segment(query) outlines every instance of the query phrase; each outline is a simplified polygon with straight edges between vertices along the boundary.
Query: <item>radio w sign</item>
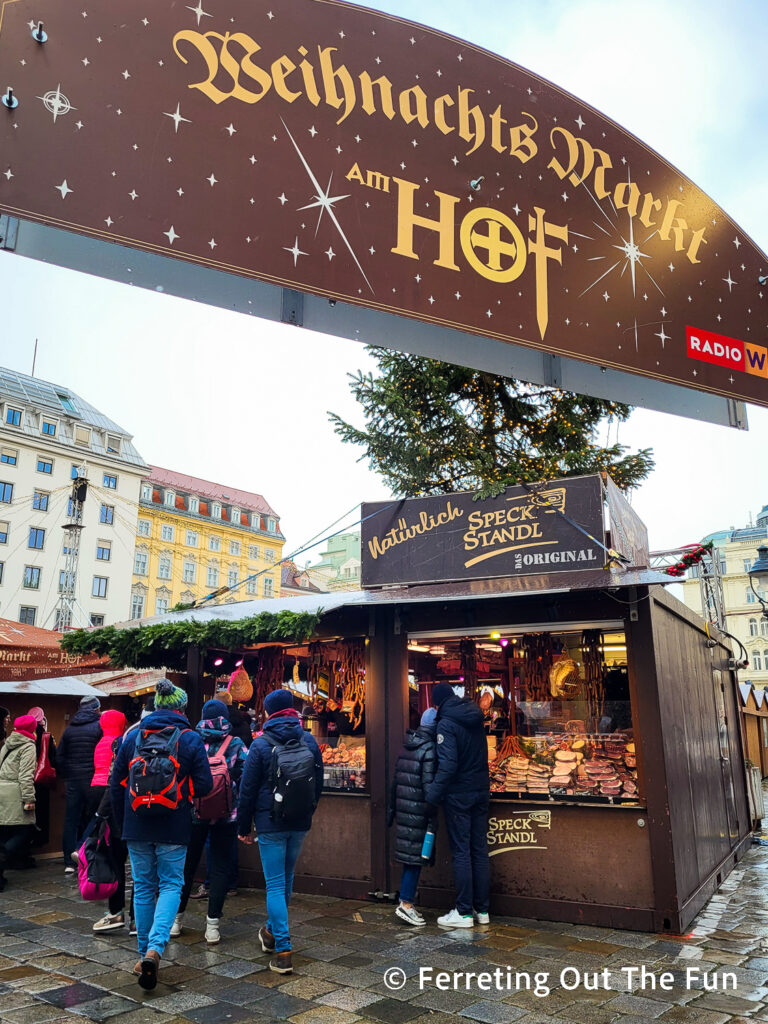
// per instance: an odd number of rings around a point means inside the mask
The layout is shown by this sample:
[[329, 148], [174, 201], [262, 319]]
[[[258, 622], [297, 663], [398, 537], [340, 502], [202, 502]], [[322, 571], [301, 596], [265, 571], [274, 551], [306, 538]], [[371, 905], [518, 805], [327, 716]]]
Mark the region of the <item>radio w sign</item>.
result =
[[[360, 307], [466, 333], [459, 345], [449, 331], [424, 333], [419, 353], [452, 359], [487, 368], [492, 357], [514, 376], [525, 372], [525, 347], [731, 397], [768, 405], [764, 353], [768, 317], [767, 258], [712, 200], [648, 147], [580, 100], [502, 58], [422, 26], [333, 0], [219, 0], [195, 5], [158, 0], [140, 9], [133, 0], [89, 0], [82, 12], [55, 0], [5, 0], [0, 9], [0, 65], [16, 89], [0, 118], [0, 210], [20, 218], [193, 265], [351, 304], [315, 317], [316, 329], [362, 340], [393, 340], [373, 332]], [[93, 258], [93, 249], [52, 242], [48, 251], [6, 231], [1, 245], [104, 274], [121, 259], [121, 279], [138, 280], [131, 259]], [[252, 287], [246, 303], [223, 297], [228, 283], [220, 277], [205, 299], [277, 318], [272, 295]], [[143, 283], [199, 298], [202, 275], [189, 273], [185, 286], [156, 259]], [[573, 385], [600, 394], [600, 375], [581, 368]], [[512, 345], [508, 364], [498, 358], [498, 340]], [[680, 411], [667, 391], [656, 406]], [[283, 319], [303, 322], [296, 310]]]

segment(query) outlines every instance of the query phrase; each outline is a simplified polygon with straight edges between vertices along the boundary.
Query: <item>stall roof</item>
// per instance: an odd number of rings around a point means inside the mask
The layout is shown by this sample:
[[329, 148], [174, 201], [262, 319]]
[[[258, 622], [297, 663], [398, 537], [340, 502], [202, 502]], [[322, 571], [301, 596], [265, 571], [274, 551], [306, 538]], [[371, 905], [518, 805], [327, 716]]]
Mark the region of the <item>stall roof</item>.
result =
[[0, 694], [15, 694], [74, 697], [78, 698], [86, 696], [102, 697], [104, 692], [76, 677], [65, 676], [56, 678], [33, 679], [20, 681], [0, 681]]
[[537, 596], [571, 591], [617, 589], [638, 586], [666, 585], [675, 581], [667, 575], [653, 570], [633, 569], [621, 573], [604, 570], [586, 570], [577, 573], [569, 572], [414, 586], [389, 587], [378, 590], [363, 590], [310, 594], [206, 606], [159, 616], [130, 620], [116, 624], [116, 628], [135, 628], [160, 623], [220, 619], [236, 621], [266, 612], [276, 614], [282, 611], [321, 613], [326, 614], [345, 607], [369, 607], [394, 604], [442, 602], [471, 599]]

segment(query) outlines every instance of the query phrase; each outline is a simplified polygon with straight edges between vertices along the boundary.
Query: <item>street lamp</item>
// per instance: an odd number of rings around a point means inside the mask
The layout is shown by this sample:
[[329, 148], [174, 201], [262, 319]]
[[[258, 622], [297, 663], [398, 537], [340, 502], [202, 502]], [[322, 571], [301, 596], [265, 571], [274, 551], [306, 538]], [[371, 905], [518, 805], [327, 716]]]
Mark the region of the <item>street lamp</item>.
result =
[[[758, 590], [768, 587], [768, 546], [762, 545], [757, 548], [757, 559], [748, 572], [751, 589], [761, 606], [763, 617], [768, 619], [768, 605]], [[758, 585], [756, 589], [756, 581]]]

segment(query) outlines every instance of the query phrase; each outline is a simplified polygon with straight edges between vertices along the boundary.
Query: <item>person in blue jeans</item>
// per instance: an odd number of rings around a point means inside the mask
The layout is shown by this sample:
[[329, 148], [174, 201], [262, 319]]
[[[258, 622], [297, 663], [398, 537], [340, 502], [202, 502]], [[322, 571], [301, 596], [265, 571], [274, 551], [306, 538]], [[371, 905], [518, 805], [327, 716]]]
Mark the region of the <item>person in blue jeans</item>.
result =
[[490, 787], [487, 744], [483, 723], [483, 713], [472, 700], [457, 697], [450, 683], [439, 683], [432, 689], [432, 703], [437, 709], [436, 733], [437, 769], [434, 780], [426, 788], [429, 816], [433, 817], [438, 805], [442, 804], [452, 853], [454, 881], [457, 891], [456, 907], [436, 920], [439, 926], [454, 928], [471, 928], [475, 924], [489, 924], [490, 871], [487, 839]]
[[[269, 694], [264, 699], [264, 709], [267, 716], [262, 731], [255, 736], [247, 757], [241, 782], [238, 806], [238, 835], [241, 841], [248, 844], [254, 843], [250, 831], [255, 827], [267, 894], [267, 923], [258, 930], [263, 953], [276, 953], [269, 963], [270, 970], [283, 974], [293, 972], [288, 914], [288, 908], [293, 886], [295, 866], [312, 822], [312, 816], [323, 787], [323, 765], [320, 751], [314, 738], [302, 728], [300, 714], [293, 708], [293, 699], [289, 691], [280, 689]], [[291, 828], [287, 830], [281, 822], [273, 820], [273, 743], [285, 744], [293, 738], [305, 744], [313, 754], [315, 765], [315, 799], [302, 818], [291, 822]]]
[[[166, 946], [179, 905], [184, 879], [184, 867], [191, 834], [191, 793], [202, 797], [212, 789], [213, 781], [203, 740], [191, 727], [184, 713], [187, 703], [187, 694], [167, 679], [161, 679], [156, 686], [155, 711], [144, 718], [139, 729], [129, 732], [124, 738], [117, 753], [110, 780], [110, 790], [115, 821], [128, 847], [134, 886], [134, 908], [137, 931], [139, 960], [134, 969], [141, 987], [148, 990], [156, 988], [159, 963]], [[158, 809], [134, 808], [128, 783], [131, 762], [144, 736], [165, 729], [179, 729], [177, 777], [181, 799], [175, 808]]]

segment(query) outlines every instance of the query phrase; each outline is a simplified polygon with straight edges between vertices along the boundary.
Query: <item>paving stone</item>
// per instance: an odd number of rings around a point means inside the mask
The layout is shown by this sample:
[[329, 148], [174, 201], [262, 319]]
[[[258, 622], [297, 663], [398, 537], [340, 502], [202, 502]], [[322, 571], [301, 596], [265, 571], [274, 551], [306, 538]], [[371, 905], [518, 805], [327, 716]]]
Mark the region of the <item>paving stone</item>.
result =
[[359, 991], [352, 988], [337, 988], [315, 998], [315, 1002], [349, 1011], [361, 1010], [380, 999], [379, 995], [370, 991]]
[[526, 1011], [508, 1004], [482, 1000], [473, 1003], [459, 1012], [459, 1016], [473, 1020], [484, 1022], [488, 1024], [506, 1024], [506, 1022], [513, 1022], [525, 1017]]
[[126, 1012], [136, 1007], [135, 1001], [116, 995], [108, 995], [93, 1001], [83, 1003], [71, 1008], [70, 1012], [85, 1018], [87, 1021], [100, 1022]]
[[268, 1021], [267, 1017], [260, 1015], [252, 1008], [246, 1008], [224, 1003], [214, 1002], [206, 1006], [184, 1010], [184, 1018], [202, 1024], [226, 1024], [226, 1022], [255, 1022]]
[[282, 986], [280, 992], [290, 995], [316, 1001], [319, 996], [326, 994], [335, 988], [334, 984], [324, 980], [308, 977], [297, 977]]
[[81, 983], [75, 983], [67, 986], [53, 989], [41, 994], [41, 998], [46, 1002], [63, 1009], [71, 1009], [79, 1004], [101, 998], [106, 994], [104, 990], [89, 984]]
[[672, 1008], [672, 1003], [653, 1000], [639, 996], [625, 994], [611, 1000], [604, 1005], [609, 1009], [613, 1009], [618, 1013], [632, 1014], [648, 1018], [654, 1018], [659, 1016], [666, 1010]]
[[160, 1010], [167, 1013], [182, 1014], [189, 1010], [213, 1004], [215, 1000], [207, 996], [193, 992], [180, 991], [152, 999], [152, 1007], [156, 1010]]
[[421, 1014], [421, 1009], [391, 998], [384, 998], [365, 1007], [365, 1016], [370, 1019], [385, 1022], [385, 1024], [405, 1024]]
[[312, 1009], [289, 1018], [292, 1024], [351, 1024], [361, 1019], [351, 1012], [328, 1006], [317, 1006]]
[[43, 1024], [61, 1016], [61, 1009], [42, 1002], [37, 1002], [17, 1009], [5, 1010], [4, 1008], [0, 1009], [0, 1019], [18, 1024]]
[[725, 1024], [729, 1019], [729, 1015], [695, 1006], [674, 1006], [663, 1014], [657, 1019], [667, 1024]]

